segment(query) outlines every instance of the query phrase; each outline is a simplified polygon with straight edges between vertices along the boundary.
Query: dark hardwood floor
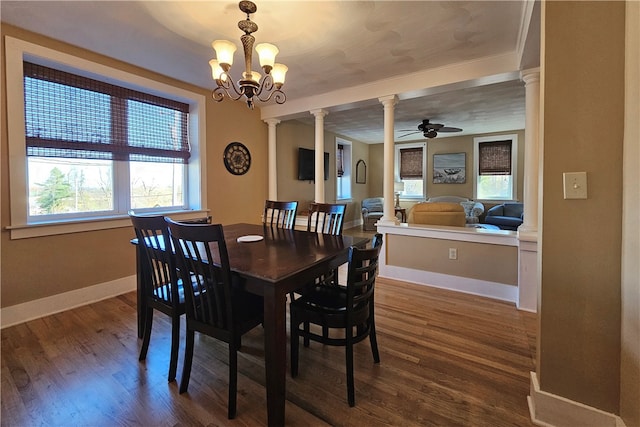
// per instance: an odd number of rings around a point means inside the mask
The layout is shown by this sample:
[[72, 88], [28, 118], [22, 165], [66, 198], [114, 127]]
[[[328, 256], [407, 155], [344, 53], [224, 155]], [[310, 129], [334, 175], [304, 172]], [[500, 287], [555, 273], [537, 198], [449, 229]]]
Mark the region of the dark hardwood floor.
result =
[[[528, 413], [529, 372], [535, 369], [535, 338], [537, 323], [535, 314], [517, 311], [512, 304], [444, 290], [379, 279], [376, 290], [376, 317], [381, 363], [374, 365], [367, 340], [355, 346], [356, 407], [350, 409], [346, 400], [344, 349], [313, 344], [308, 349], [301, 346], [299, 375], [294, 381], [287, 372], [286, 424], [305, 426], [329, 425], [462, 426], [532, 426]], [[236, 420], [227, 420], [227, 348], [209, 337], [197, 337], [189, 392], [180, 396], [177, 382], [167, 383], [171, 326], [167, 316], [156, 314], [147, 362], [137, 362], [141, 342], [136, 335], [135, 292], [127, 294], [2, 330], [1, 399], [1, 426], [129, 426], [218, 425], [257, 426], [266, 425], [266, 396], [264, 387], [263, 332], [259, 326], [244, 337], [238, 363], [238, 410]], [[181, 376], [183, 350], [181, 346], [178, 368], [178, 381]]]

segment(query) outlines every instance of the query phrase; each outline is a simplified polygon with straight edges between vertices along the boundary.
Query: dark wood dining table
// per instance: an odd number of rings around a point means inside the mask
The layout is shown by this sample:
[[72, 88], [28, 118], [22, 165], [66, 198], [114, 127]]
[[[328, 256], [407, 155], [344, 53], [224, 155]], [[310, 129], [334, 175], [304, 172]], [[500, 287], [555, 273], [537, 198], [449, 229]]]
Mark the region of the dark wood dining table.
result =
[[[268, 425], [273, 426], [285, 425], [285, 391], [287, 358], [286, 349], [287, 342], [286, 323], [286, 299], [287, 295], [330, 269], [336, 268], [348, 261], [348, 250], [350, 246], [363, 247], [370, 240], [366, 237], [338, 236], [283, 229], [253, 224], [231, 224], [223, 227], [232, 272], [242, 278], [248, 291], [264, 297], [264, 344], [266, 379]], [[142, 315], [144, 311], [141, 285], [143, 272], [138, 253], [138, 332], [141, 337]], [[237, 242], [238, 237], [254, 235], [264, 236], [262, 240], [250, 242]]]

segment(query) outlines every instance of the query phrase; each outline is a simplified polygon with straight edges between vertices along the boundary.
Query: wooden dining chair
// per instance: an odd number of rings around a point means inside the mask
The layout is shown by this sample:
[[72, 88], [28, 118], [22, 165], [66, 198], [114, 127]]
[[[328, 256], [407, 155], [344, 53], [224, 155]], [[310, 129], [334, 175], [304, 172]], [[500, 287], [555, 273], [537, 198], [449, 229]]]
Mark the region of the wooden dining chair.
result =
[[[304, 346], [308, 347], [311, 340], [328, 345], [345, 346], [348, 404], [355, 407], [353, 355], [353, 345], [369, 337], [374, 362], [378, 364], [380, 360], [375, 329], [374, 294], [379, 255], [382, 242], [382, 235], [378, 234], [374, 238], [372, 247], [367, 249], [349, 248], [349, 262], [346, 286], [317, 286], [304, 292], [301, 297], [290, 303], [290, 325], [291, 343], [290, 347], [291, 373], [294, 378], [298, 375], [299, 341], [300, 335], [304, 340]], [[344, 332], [338, 338], [316, 333], [310, 328], [309, 324], [318, 325], [323, 328], [340, 329]]]
[[266, 200], [263, 215], [263, 224], [273, 227], [292, 229], [294, 228], [297, 211], [298, 203], [297, 201], [278, 201]]
[[346, 210], [346, 204], [311, 203], [309, 206], [307, 227], [307, 231], [312, 232], [335, 235], [342, 235], [343, 223]]
[[175, 381], [177, 365], [180, 329], [180, 316], [185, 313], [184, 295], [182, 283], [177, 276], [175, 258], [171, 250], [164, 250], [171, 247], [167, 224], [163, 216], [142, 216], [129, 212], [138, 242], [138, 250], [141, 257], [143, 271], [137, 271], [142, 277], [142, 285], [146, 308], [143, 315], [144, 321], [143, 341], [139, 356], [140, 361], [145, 361], [150, 341], [153, 321], [154, 309], [169, 316], [172, 322], [171, 353], [169, 367], [168, 381]]
[[179, 391], [181, 394], [188, 390], [194, 350], [195, 332], [207, 335], [227, 343], [229, 347], [228, 419], [234, 419], [236, 412], [237, 378], [237, 351], [241, 348], [241, 336], [263, 322], [263, 301], [262, 297], [246, 292], [243, 288], [239, 278], [232, 276], [222, 224], [183, 224], [167, 219], [171, 239], [177, 255], [179, 272], [182, 277], [191, 276], [192, 286], [185, 286], [186, 322], [186, 340], [183, 370]]
[[[336, 235], [342, 235], [343, 223], [346, 210], [346, 204], [311, 203], [308, 210], [307, 231], [309, 232]], [[319, 284], [333, 284], [337, 283], [337, 279], [338, 269], [336, 268], [316, 278], [314, 282], [301, 287], [296, 293], [303, 293], [305, 288]], [[291, 291], [290, 296], [291, 301], [295, 299], [295, 293]]]

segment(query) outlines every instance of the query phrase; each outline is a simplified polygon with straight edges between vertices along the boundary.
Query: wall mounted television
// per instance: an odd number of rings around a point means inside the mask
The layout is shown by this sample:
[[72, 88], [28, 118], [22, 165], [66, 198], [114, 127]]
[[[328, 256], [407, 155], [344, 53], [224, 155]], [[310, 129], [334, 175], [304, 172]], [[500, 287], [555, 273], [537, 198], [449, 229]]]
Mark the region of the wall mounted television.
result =
[[[298, 160], [298, 180], [309, 181], [315, 181], [315, 150], [299, 147]], [[329, 152], [324, 152], [324, 180], [328, 180], [329, 172]]]

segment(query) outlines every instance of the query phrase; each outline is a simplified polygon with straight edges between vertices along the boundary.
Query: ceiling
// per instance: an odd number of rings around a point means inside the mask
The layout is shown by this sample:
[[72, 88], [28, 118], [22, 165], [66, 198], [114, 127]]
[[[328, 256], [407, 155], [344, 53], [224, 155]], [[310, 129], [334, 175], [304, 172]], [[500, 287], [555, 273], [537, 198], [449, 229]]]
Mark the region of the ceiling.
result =
[[[250, 18], [260, 26], [255, 41], [275, 43], [281, 50], [277, 60], [289, 66], [285, 87], [289, 106], [280, 117], [314, 124], [310, 109], [323, 108], [330, 112], [325, 118], [325, 129], [367, 143], [381, 143], [383, 139], [383, 108], [376, 98], [391, 84], [395, 84], [400, 101], [395, 107], [395, 138], [399, 138], [427, 118], [436, 123], [462, 128], [464, 132], [440, 136], [497, 132], [525, 128], [524, 84], [517, 78], [517, 70], [536, 67], [539, 63], [539, 23], [537, 3], [526, 1], [283, 1], [257, 0], [258, 11]], [[214, 89], [208, 62], [215, 55], [209, 44], [216, 39], [228, 39], [240, 46], [237, 22], [245, 18], [236, 2], [222, 1], [1, 1], [1, 21], [205, 88]], [[440, 84], [428, 73], [454, 74], [460, 64], [481, 74], [486, 58], [507, 58], [512, 72], [493, 75], [489, 68], [484, 78], [465, 81], [459, 84]], [[278, 117], [281, 105], [263, 108], [272, 117]], [[243, 62], [238, 52], [232, 74]], [[413, 140], [421, 138], [419, 133], [404, 139]]]

